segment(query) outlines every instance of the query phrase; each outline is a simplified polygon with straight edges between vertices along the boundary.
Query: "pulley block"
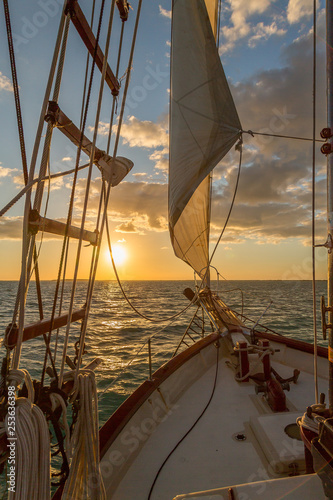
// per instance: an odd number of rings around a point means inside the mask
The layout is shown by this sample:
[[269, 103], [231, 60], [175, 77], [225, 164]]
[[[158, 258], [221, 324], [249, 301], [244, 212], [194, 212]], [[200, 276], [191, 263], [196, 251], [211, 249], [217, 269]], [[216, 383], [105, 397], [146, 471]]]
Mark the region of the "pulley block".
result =
[[332, 133], [331, 128], [327, 127], [325, 129], [324, 127], [320, 133], [320, 136], [324, 139], [328, 139], [332, 137], [333, 134]]
[[329, 155], [332, 151], [332, 145], [329, 143], [324, 143], [321, 147], [321, 152], [325, 155]]

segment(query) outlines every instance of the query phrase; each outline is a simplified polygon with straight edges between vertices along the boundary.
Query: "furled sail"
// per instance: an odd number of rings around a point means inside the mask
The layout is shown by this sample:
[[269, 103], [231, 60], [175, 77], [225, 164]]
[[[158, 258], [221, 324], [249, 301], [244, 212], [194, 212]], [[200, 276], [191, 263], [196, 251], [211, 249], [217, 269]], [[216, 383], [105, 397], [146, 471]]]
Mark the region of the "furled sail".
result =
[[240, 136], [241, 125], [220, 60], [215, 40], [216, 34], [217, 0], [173, 0], [171, 60], [170, 140], [169, 191], [169, 224], [172, 244], [176, 255], [187, 263], [198, 273], [207, 266], [209, 259], [210, 178], [209, 173], [227, 153]]

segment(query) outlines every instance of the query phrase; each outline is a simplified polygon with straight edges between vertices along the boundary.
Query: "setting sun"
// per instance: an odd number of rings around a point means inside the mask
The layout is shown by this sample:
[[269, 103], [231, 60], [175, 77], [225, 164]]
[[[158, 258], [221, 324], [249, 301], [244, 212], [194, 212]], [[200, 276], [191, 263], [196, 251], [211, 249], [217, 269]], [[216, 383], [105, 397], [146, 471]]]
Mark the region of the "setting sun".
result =
[[[121, 265], [125, 263], [128, 257], [128, 254], [126, 248], [125, 249], [123, 245], [112, 245], [112, 253], [114, 261], [116, 265]], [[106, 255], [108, 256], [109, 261], [111, 261], [111, 260], [108, 248], [106, 251]]]

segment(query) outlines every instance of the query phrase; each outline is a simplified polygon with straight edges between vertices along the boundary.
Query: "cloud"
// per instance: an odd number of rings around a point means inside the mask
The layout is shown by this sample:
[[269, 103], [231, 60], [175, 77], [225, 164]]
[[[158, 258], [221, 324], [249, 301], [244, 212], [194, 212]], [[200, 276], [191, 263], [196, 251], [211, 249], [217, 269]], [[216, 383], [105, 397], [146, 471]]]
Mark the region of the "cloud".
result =
[[161, 15], [170, 19], [171, 19], [172, 15], [171, 9], [170, 11], [169, 11], [165, 9], [160, 5], [159, 6], [159, 10]]
[[[109, 206], [109, 221], [117, 223], [117, 231], [127, 233], [133, 232], [143, 234], [149, 231], [160, 232], [167, 231], [168, 227], [167, 218], [167, 196], [168, 191], [167, 184], [149, 182], [132, 182], [124, 181], [111, 191]], [[89, 197], [88, 215], [92, 218], [95, 218], [99, 205], [100, 179], [94, 179], [91, 184], [91, 193]], [[84, 196], [85, 181], [80, 179], [77, 184], [77, 196], [76, 205], [77, 209], [82, 209]]]
[[[235, 205], [222, 243], [242, 243], [246, 237], [260, 243], [274, 243], [294, 238], [306, 245], [311, 244], [311, 186], [312, 164], [312, 143], [307, 141], [259, 136], [253, 138], [244, 134], [244, 143], [241, 175]], [[277, 69], [258, 72], [231, 88], [243, 128], [265, 133], [312, 138], [312, 75], [309, 71], [309, 63], [312, 59], [312, 46], [311, 33], [301, 37], [282, 49], [281, 60], [283, 65]], [[224, 224], [234, 192], [239, 156], [232, 150], [215, 170], [214, 177], [216, 181], [213, 188], [212, 218], [213, 222], [212, 235], [216, 239]], [[326, 194], [325, 181], [322, 177], [325, 172], [325, 157], [319, 153], [320, 143], [317, 147], [316, 220], [318, 240], [324, 240], [326, 236], [326, 223], [325, 216]], [[318, 132], [324, 124], [323, 119], [326, 115], [324, 79], [325, 58], [324, 45], [318, 44], [319, 51], [317, 57], [318, 70], [317, 95]], [[318, 32], [324, 32], [324, 20], [321, 14], [318, 18]]]
[[124, 143], [132, 147], [154, 148], [168, 145], [168, 135], [166, 126], [161, 123], [155, 123], [151, 121], [139, 121], [135, 116], [130, 116], [127, 122], [122, 125], [121, 133]]
[[[2, 181], [5, 179], [9, 179], [15, 183], [16, 176], [13, 177], [13, 174], [19, 170], [15, 168], [13, 169], [7, 167], [3, 167], [1, 161], [0, 163], [0, 184], [2, 184]], [[22, 181], [23, 179], [23, 174], [22, 176]]]
[[[256, 14], [262, 14], [269, 8], [271, 4], [270, 0], [229, 0], [229, 12], [231, 12], [229, 25], [225, 25], [222, 29], [223, 38], [220, 50], [221, 53], [231, 50], [239, 40], [251, 35], [251, 32], [256, 31], [256, 26], [251, 25], [248, 21], [250, 17]], [[264, 32], [266, 39], [268, 36], [268, 31], [267, 28]], [[257, 29], [257, 37], [260, 35]], [[275, 34], [272, 31], [271, 34]]]
[[290, 24], [293, 24], [300, 21], [303, 18], [312, 16], [313, 12], [313, 0], [289, 0], [287, 11], [287, 18]]
[[0, 72], [0, 91], [5, 90], [3, 91], [8, 91], [13, 92], [13, 86], [11, 82], [8, 77], [7, 77]]
[[139, 232], [138, 228], [136, 228], [132, 220], [129, 222], [123, 223], [116, 227], [115, 231], [117, 232], [126, 233], [137, 233]]
[[136, 172], [138, 173], [131, 174], [135, 177], [141, 178], [148, 177], [148, 174], [143, 172]]
[[[307, 245], [311, 237], [311, 196], [309, 188], [311, 181], [311, 143], [300, 141], [257, 136], [253, 137], [244, 135], [243, 165], [235, 206], [222, 244], [231, 248], [232, 244], [241, 243], [247, 238], [259, 243], [268, 242], [272, 243], [295, 238]], [[311, 117], [312, 82], [308, 70], [309, 61], [312, 56], [312, 46], [310, 36], [305, 35], [282, 49], [281, 66], [273, 70], [258, 71], [231, 89], [244, 129], [284, 135], [311, 137], [312, 128]], [[142, 235], [152, 232], [167, 232], [167, 205], [168, 189], [166, 183], [148, 182], [142, 170], [136, 174], [134, 182], [125, 181], [111, 191], [109, 207], [109, 220], [118, 233]], [[168, 137], [167, 116], [156, 123], [131, 116], [124, 124], [122, 137], [127, 146], [148, 149], [149, 158], [159, 172], [166, 172], [168, 151]], [[215, 170], [212, 207], [212, 237], [216, 239], [225, 222], [234, 190], [239, 155], [232, 151]], [[326, 234], [324, 211], [325, 207], [325, 182], [320, 178], [317, 183], [317, 222], [318, 234]], [[88, 210], [89, 220], [93, 220], [98, 210], [101, 181], [95, 178], [92, 182]], [[317, 110], [320, 117], [325, 116], [325, 94], [323, 82], [319, 77]], [[77, 188], [76, 209], [82, 208], [85, 183], [79, 178]], [[322, 74], [325, 64], [324, 51], [318, 50], [318, 75]], [[277, 32], [279, 26], [256, 24], [257, 31]], [[251, 9], [246, 7], [244, 2], [238, 2], [239, 8], [243, 7], [244, 19], [248, 19]], [[325, 159], [318, 154], [318, 172], [323, 172]], [[252, 10], [267, 6], [266, 1], [259, 4], [250, 1]], [[108, 126], [102, 122], [100, 132], [104, 134], [108, 133]], [[15, 223], [13, 219], [7, 223], [12, 232]], [[257, 32], [251, 28], [251, 37]]]
[[261, 22], [256, 25], [253, 30], [255, 35], [250, 36], [248, 44], [251, 49], [261, 40], [266, 40], [273, 35], [282, 36], [286, 34], [286, 30], [282, 28], [278, 28], [278, 27], [275, 21], [269, 25], [265, 25]]
[[0, 240], [20, 240], [22, 237], [22, 222], [23, 218], [21, 216], [15, 217], [8, 217], [4, 216], [0, 218]]
[[155, 168], [160, 171], [166, 173], [168, 172], [169, 162], [168, 153], [169, 155], [169, 149], [167, 148], [162, 149], [164, 150], [155, 150], [149, 157], [150, 160], [155, 161]]
[[11, 173], [15, 170], [8, 168], [2, 167], [1, 162], [0, 164], [0, 178], [6, 177], [10, 175], [11, 175]]
[[[141, 121], [134, 116], [130, 116], [127, 121], [123, 123], [121, 130], [121, 135], [124, 144], [134, 147], [146, 149], [155, 149], [149, 156], [149, 159], [155, 162], [155, 167], [156, 169], [165, 173], [168, 168], [168, 147], [169, 143], [168, 128], [168, 116], [163, 114], [156, 123], [148, 120]], [[109, 124], [103, 122], [99, 122], [99, 135], [108, 135], [109, 131]], [[137, 177], [147, 175], [143, 173], [138, 173], [133, 175]]]

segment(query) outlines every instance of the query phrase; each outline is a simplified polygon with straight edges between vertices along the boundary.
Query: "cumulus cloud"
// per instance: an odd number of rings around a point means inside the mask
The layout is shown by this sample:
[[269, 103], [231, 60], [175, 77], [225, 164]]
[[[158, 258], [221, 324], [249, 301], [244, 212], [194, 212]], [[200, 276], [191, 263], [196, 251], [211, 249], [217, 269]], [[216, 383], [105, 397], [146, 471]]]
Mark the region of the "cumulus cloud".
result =
[[0, 165], [0, 178], [3, 178], [8, 176], [12, 174], [11, 173], [15, 170], [8, 168], [6, 168], [1, 165], [1, 162]]
[[[149, 155], [149, 159], [155, 162], [155, 168], [159, 171], [166, 172], [168, 168], [168, 116], [162, 115], [156, 123], [148, 120], [138, 120], [135, 116], [131, 116], [123, 124], [121, 130], [121, 136], [124, 144], [128, 145], [130, 147], [134, 147], [155, 150]], [[100, 121], [98, 130], [100, 135], [108, 135], [109, 131], [109, 124]], [[136, 173], [135, 176], [142, 176], [147, 174], [141, 173]]]
[[121, 133], [124, 143], [129, 145], [130, 147], [134, 147], [155, 148], [161, 146], [167, 146], [168, 142], [168, 136], [166, 126], [160, 123], [155, 123], [151, 121], [139, 121], [135, 116], [130, 116], [127, 122], [124, 123], [122, 127]]
[[[251, 35], [256, 37], [257, 41], [260, 37], [260, 29], [258, 29], [256, 24], [251, 24], [250, 17], [256, 14], [263, 14], [271, 5], [270, 0], [228, 0], [229, 2], [230, 22], [222, 28], [223, 42], [220, 48], [221, 53], [226, 52], [232, 49], [237, 41]], [[261, 34], [265, 39], [272, 34], [280, 34], [277, 27], [274, 29], [266, 27], [261, 23]]]
[[287, 18], [290, 24], [296, 23], [301, 19], [305, 17], [310, 17], [313, 12], [313, 0], [289, 0], [287, 11]]
[[261, 22], [257, 24], [253, 30], [254, 34], [249, 38], [248, 46], [252, 48], [261, 40], [267, 40], [271, 35], [283, 36], [286, 32], [286, 30], [278, 27], [276, 21], [269, 25], [265, 25]]
[[[132, 182], [124, 181], [111, 191], [109, 206], [109, 220], [117, 224], [117, 232], [145, 234], [148, 231], [153, 231], [162, 232], [168, 230], [167, 217], [167, 184], [163, 184], [150, 182]], [[94, 179], [91, 184], [91, 193], [89, 199], [89, 217], [94, 218], [99, 207], [100, 179]], [[82, 210], [85, 185], [85, 180], [79, 179], [77, 186], [77, 198], [75, 206], [77, 210]]]
[[3, 75], [2, 71], [1, 73], [0, 71], [0, 91], [5, 90], [3, 91], [8, 91], [13, 92], [13, 86], [11, 82], [7, 76]]
[[[305, 245], [311, 244], [311, 197], [312, 143], [307, 141], [258, 136], [244, 135], [243, 161], [239, 186], [235, 204], [223, 242], [240, 243], [246, 238], [254, 239], [258, 243], [277, 242], [295, 237]], [[244, 130], [249, 130], [271, 134], [312, 138], [312, 75], [308, 68], [312, 55], [312, 41], [310, 35], [304, 35], [282, 50], [282, 68], [258, 72], [232, 88], [233, 95]], [[216, 238], [224, 224], [234, 191], [239, 157], [232, 151], [216, 169], [213, 196], [212, 235]], [[325, 172], [325, 158], [319, 152], [317, 156], [316, 211], [316, 225], [319, 243], [325, 239], [326, 231], [325, 211], [326, 197], [325, 181], [322, 177]], [[324, 79], [325, 55], [323, 45], [318, 52], [318, 95], [317, 104], [318, 130], [325, 125], [325, 98]], [[324, 29], [323, 19], [321, 15], [318, 19], [319, 31]]]
[[160, 5], [159, 6], [159, 11], [161, 15], [170, 19], [171, 19], [172, 15], [171, 10], [169, 11], [165, 9]]
[[[166, 146], [168, 143], [168, 139], [167, 126], [162, 122], [154, 122], [146, 120], [142, 121], [138, 119], [134, 116], [130, 116], [122, 125], [121, 134], [124, 144], [128, 144], [130, 147], [151, 148], [155, 148], [161, 146]], [[109, 124], [104, 122], [99, 123], [98, 131], [100, 135], [108, 135], [109, 131]]]

